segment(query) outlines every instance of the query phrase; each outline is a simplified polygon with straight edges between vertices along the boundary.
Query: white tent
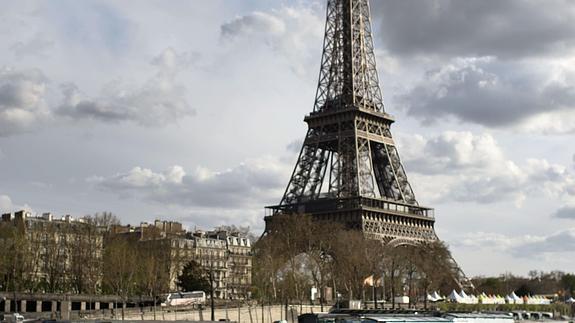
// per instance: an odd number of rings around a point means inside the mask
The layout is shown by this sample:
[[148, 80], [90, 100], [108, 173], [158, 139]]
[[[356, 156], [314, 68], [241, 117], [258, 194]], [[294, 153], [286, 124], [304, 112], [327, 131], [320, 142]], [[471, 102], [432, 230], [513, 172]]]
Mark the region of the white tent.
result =
[[435, 292], [431, 295], [435, 300], [436, 301], [438, 301], [443, 300], [443, 296], [442, 298], [441, 296], [437, 291], [433, 291]]
[[523, 301], [523, 299], [515, 294], [516, 293], [512, 292], [511, 296], [515, 301], [517, 303], [522, 303]]
[[463, 300], [459, 294], [458, 294], [454, 289], [448, 297], [447, 297], [449, 301], [458, 303], [462, 303]]
[[575, 299], [572, 297], [569, 298], [569, 299], [564, 302], [571, 304], [575, 303]]
[[468, 298], [468, 303], [471, 304], [477, 304], [479, 303], [479, 299], [474, 295], [469, 295]]
[[434, 302], [437, 300], [432, 296], [434, 295], [427, 294], [426, 299], [428, 300], [426, 301]]

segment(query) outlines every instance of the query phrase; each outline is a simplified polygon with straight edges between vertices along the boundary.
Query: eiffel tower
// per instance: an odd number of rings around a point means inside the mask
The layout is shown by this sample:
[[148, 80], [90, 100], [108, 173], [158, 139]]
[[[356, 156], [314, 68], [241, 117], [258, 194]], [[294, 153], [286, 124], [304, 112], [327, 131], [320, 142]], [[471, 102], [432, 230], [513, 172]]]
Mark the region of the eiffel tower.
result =
[[[434, 209], [419, 205], [409, 182], [390, 131], [394, 118], [385, 111], [376, 66], [370, 17], [369, 0], [328, 0], [324, 43], [319, 80], [313, 111], [303, 119], [308, 125], [308, 131], [288, 186], [279, 205], [266, 207], [272, 212], [265, 219], [267, 233], [273, 225], [274, 217], [283, 214], [308, 214], [318, 219], [341, 222], [351, 229], [361, 230], [366, 237], [397, 245], [438, 240], [434, 227]], [[452, 257], [451, 263], [456, 274], [454, 279], [460, 288], [467, 289], [474, 287]]]

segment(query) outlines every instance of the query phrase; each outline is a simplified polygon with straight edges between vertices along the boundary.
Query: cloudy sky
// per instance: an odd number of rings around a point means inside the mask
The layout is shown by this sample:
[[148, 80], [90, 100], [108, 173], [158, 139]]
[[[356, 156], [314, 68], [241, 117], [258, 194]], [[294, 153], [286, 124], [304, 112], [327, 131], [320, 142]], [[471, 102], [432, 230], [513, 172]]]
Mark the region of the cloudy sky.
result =
[[[80, 216], [105, 211], [115, 212], [126, 224], [160, 218], [181, 221], [187, 226], [207, 228], [221, 224], [249, 225], [256, 234], [263, 229], [264, 205], [277, 204], [288, 181], [306, 126], [301, 119], [312, 109], [319, 68], [325, 12], [324, 0], [174, 1], [3, 1], [0, 17], [0, 209], [6, 212], [25, 207], [33, 211]], [[436, 208], [436, 228], [466, 272], [472, 275], [512, 272], [525, 275], [530, 269], [571, 271], [575, 266], [575, 62], [575, 4], [569, 0], [530, 1], [372, 0], [372, 9], [378, 65], [386, 108], [398, 120], [392, 130], [419, 203]]]

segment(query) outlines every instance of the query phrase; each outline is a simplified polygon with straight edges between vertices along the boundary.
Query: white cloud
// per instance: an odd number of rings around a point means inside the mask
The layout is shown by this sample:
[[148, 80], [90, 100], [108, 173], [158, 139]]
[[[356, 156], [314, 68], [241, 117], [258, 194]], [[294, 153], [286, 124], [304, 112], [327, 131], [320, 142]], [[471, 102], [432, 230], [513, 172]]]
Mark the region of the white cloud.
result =
[[221, 32], [223, 37], [235, 38], [239, 35], [264, 34], [281, 35], [286, 31], [286, 25], [282, 19], [272, 14], [257, 11], [250, 14], [236, 18], [231, 21], [226, 23], [221, 26]]
[[281, 197], [281, 191], [285, 186], [289, 168], [278, 160], [273, 158], [250, 159], [233, 168], [218, 172], [198, 166], [193, 172], [187, 173], [181, 166], [174, 166], [162, 172], [155, 172], [149, 169], [137, 167], [126, 173], [121, 173], [108, 177], [93, 177], [88, 180], [96, 185], [99, 189], [118, 193], [128, 196], [151, 200], [159, 203], [172, 204], [190, 207], [238, 208], [256, 208], [261, 209], [267, 203], [272, 203]]
[[48, 120], [50, 116], [50, 112], [45, 101], [45, 97], [48, 80], [41, 71], [36, 69], [18, 70], [6, 67], [0, 69], [0, 137], [34, 130], [40, 124]]
[[502, 234], [489, 232], [472, 232], [464, 235], [453, 244], [455, 245], [470, 248], [482, 248], [508, 250], [524, 244], [543, 241], [545, 237], [527, 235], [517, 236], [510, 236]]
[[274, 52], [283, 56], [297, 75], [308, 75], [310, 66], [319, 64], [315, 59], [321, 51], [321, 44], [324, 26], [324, 17], [318, 15], [318, 10], [308, 4], [291, 7], [285, 7], [267, 12], [256, 11], [246, 15], [238, 17], [221, 25], [221, 38], [235, 46], [240, 46], [253, 52], [255, 46], [262, 45], [270, 47]]
[[14, 210], [14, 206], [10, 197], [6, 195], [0, 195], [0, 211], [3, 213], [13, 212]]
[[405, 160], [409, 162], [410, 168], [417, 172], [422, 173], [429, 174], [451, 172], [458, 172], [462, 169], [481, 169], [494, 167], [498, 163], [503, 160], [503, 153], [501, 149], [497, 144], [493, 136], [486, 134], [475, 135], [470, 132], [466, 132], [446, 131], [435, 137], [427, 139], [419, 135], [400, 137], [401, 153]]
[[35, 213], [33, 209], [28, 205], [27, 204], [21, 205], [15, 204], [10, 197], [11, 196], [0, 194], [0, 213], [10, 213], [21, 210], [26, 210]]
[[527, 196], [535, 196], [542, 195], [557, 198], [573, 195], [572, 188], [575, 183], [575, 178], [565, 166], [550, 163], [546, 160], [528, 159], [519, 163], [506, 158], [495, 139], [489, 134], [475, 135], [469, 132], [452, 132], [448, 131], [431, 138], [426, 138], [416, 135], [400, 137], [400, 152], [409, 174], [415, 174], [415, 186], [422, 188], [424, 198], [438, 202], [458, 201], [463, 202], [491, 203], [509, 200], [513, 200], [519, 208]]

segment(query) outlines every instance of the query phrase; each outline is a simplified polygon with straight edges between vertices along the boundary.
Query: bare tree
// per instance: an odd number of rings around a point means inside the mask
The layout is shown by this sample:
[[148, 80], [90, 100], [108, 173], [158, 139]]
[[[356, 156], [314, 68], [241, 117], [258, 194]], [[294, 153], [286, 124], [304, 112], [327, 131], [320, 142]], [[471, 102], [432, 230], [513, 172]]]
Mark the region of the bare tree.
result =
[[[136, 280], [138, 261], [137, 255], [136, 242], [120, 237], [114, 237], [109, 239], [105, 247], [104, 278], [103, 282], [106, 290], [121, 297], [123, 305], [125, 304], [129, 296], [135, 294]], [[122, 320], [124, 317], [124, 306], [122, 306]]]

